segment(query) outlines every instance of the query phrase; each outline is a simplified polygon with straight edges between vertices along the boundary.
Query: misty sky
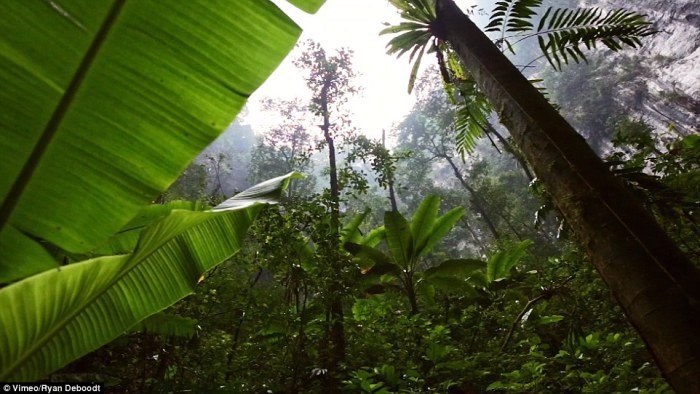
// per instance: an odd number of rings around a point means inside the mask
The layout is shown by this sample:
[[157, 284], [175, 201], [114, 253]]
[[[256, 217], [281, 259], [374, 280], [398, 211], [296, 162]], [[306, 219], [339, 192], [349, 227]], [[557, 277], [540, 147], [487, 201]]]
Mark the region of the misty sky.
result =
[[[283, 1], [274, 0], [305, 30], [300, 42], [310, 39], [320, 42], [327, 51], [334, 48], [345, 47], [354, 51], [353, 65], [360, 76], [356, 82], [363, 88], [361, 94], [349, 103], [353, 116], [353, 124], [368, 136], [379, 137], [382, 129], [390, 130], [393, 123], [400, 122], [412, 105], [413, 99], [407, 93], [407, 85], [410, 69], [407, 56], [397, 59], [386, 54], [386, 45], [391, 36], [378, 36], [378, 32], [384, 27], [383, 22], [397, 23], [400, 19], [396, 10], [387, 0], [328, 0], [316, 15], [308, 15], [293, 8]], [[292, 59], [298, 54], [293, 51], [279, 68], [253, 96], [249, 102], [246, 123], [250, 123], [256, 132], [262, 132], [273, 124], [274, 119], [259, 113], [259, 100], [265, 97], [284, 98], [303, 97], [308, 94], [301, 75], [293, 68]], [[424, 58], [424, 64], [430, 64], [433, 59], [428, 56]], [[469, 5], [471, 1], [459, 1], [462, 7]]]

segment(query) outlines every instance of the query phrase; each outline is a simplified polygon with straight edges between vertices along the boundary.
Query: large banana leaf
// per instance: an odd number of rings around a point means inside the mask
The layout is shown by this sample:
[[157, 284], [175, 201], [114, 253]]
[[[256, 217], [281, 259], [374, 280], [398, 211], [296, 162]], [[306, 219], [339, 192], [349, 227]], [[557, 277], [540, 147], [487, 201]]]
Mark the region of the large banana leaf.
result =
[[364, 221], [371, 211], [369, 209], [365, 209], [363, 213], [353, 216], [347, 224], [342, 227], [341, 231], [341, 235], [340, 239], [342, 245], [347, 242], [360, 243], [362, 240], [362, 234], [360, 230], [360, 227], [363, 221]]
[[180, 209], [194, 211], [201, 211], [208, 208], [201, 203], [194, 201], [173, 201], [163, 204], [152, 204], [144, 207], [118, 232], [108, 239], [106, 243], [92, 250], [90, 254], [80, 259], [83, 260], [99, 256], [129, 253], [135, 249], [140, 235], [144, 228], [158, 219], [165, 217], [176, 209]]
[[137, 332], [137, 331], [154, 333], [170, 337], [193, 338], [197, 333], [197, 320], [173, 314], [169, 314], [164, 312], [160, 312], [152, 315], [131, 327], [130, 331]]
[[436, 195], [428, 195], [421, 203], [414, 214], [410, 222], [411, 232], [414, 238], [414, 243], [412, 253], [415, 257], [424, 248], [432, 232], [439, 212], [441, 198]]
[[433, 227], [427, 237], [427, 239], [422, 249], [418, 250], [415, 258], [424, 256], [431, 252], [433, 248], [443, 241], [444, 237], [451, 231], [461, 217], [464, 215], [465, 211], [463, 207], [458, 207], [452, 209], [436, 219]]
[[[0, 151], [4, 157], [0, 163], [0, 283], [12, 281], [55, 265], [41, 247], [48, 242], [74, 254], [89, 251], [123, 227], [135, 214], [178, 176], [191, 160], [225, 128], [241, 108], [249, 95], [262, 83], [294, 45], [301, 30], [269, 0], [232, 0], [143, 1], [135, 0], [34, 0], [30, 1], [0, 1]], [[316, 11], [324, 0], [292, 0], [294, 4], [307, 11]]]
[[455, 208], [449, 211], [442, 216], [438, 216], [441, 198], [435, 195], [430, 195], [423, 200], [412, 217], [410, 224], [410, 229], [413, 241], [413, 248], [411, 251], [411, 258], [414, 259], [427, 255], [452, 229], [460, 218], [464, 215], [464, 209], [460, 207]]
[[387, 211], [384, 216], [384, 220], [386, 231], [386, 240], [390, 251], [396, 263], [405, 269], [411, 269], [414, 262], [412, 253], [414, 240], [408, 223], [404, 217], [398, 212], [392, 211]]
[[487, 262], [486, 278], [489, 283], [507, 277], [511, 269], [520, 262], [525, 255], [528, 249], [534, 242], [530, 240], [525, 240], [510, 246], [492, 255]]
[[[227, 210], [205, 211], [172, 210], [170, 214], [145, 228], [133, 253], [124, 255], [101, 257], [47, 271], [0, 289], [0, 381], [29, 381], [38, 379], [115, 338], [143, 319], [167, 307], [191, 292], [203, 273], [228, 258], [240, 248], [248, 228], [262, 205], [256, 203], [256, 195], [246, 192], [243, 197], [237, 196], [226, 202], [227, 206], [238, 206]], [[255, 187], [266, 203], [269, 197], [283, 189], [294, 174], [288, 174]]]

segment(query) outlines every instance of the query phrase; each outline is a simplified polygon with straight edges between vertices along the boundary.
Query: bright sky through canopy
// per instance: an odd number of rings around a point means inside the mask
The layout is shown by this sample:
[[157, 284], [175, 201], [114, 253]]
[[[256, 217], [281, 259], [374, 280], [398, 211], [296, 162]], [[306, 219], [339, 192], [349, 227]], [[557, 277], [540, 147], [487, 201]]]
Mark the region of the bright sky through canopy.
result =
[[[284, 1], [274, 1], [304, 29], [300, 42], [310, 39], [317, 41], [329, 52], [341, 47], [349, 48], [354, 52], [353, 67], [359, 75], [356, 83], [363, 90], [348, 104], [353, 115], [353, 124], [366, 134], [373, 137], [380, 137], [382, 129], [389, 130], [394, 122], [400, 121], [410, 108], [413, 100], [406, 91], [410, 67], [406, 58], [397, 59], [386, 54], [385, 45], [391, 37], [387, 36], [379, 37], [378, 32], [384, 27], [383, 22], [395, 22], [399, 20], [397, 10], [385, 0], [329, 0], [316, 15], [309, 15], [299, 11]], [[292, 66], [292, 61], [299, 53], [295, 50], [250, 100], [245, 121], [253, 126], [256, 132], [264, 132], [272, 120], [259, 113], [259, 100], [266, 97], [289, 99], [296, 97], [305, 98], [308, 94], [301, 74]]]
[[[401, 121], [410, 109], [414, 98], [408, 95], [407, 90], [410, 67], [407, 55], [399, 59], [386, 54], [386, 46], [392, 35], [378, 36], [379, 31], [385, 27], [384, 23], [395, 24], [401, 20], [397, 10], [386, 0], [328, 0], [316, 15], [310, 15], [300, 11], [283, 0], [272, 0], [304, 29], [300, 43], [310, 39], [318, 42], [331, 54], [335, 48], [345, 47], [353, 51], [353, 67], [359, 75], [355, 83], [363, 90], [348, 103], [354, 125], [364, 134], [379, 139], [383, 128], [389, 133], [393, 124]], [[300, 53], [295, 49], [268, 80], [249, 100], [245, 121], [251, 125], [257, 133], [262, 133], [276, 124], [275, 119], [260, 111], [260, 100], [267, 98], [291, 99], [295, 97], [306, 99], [309, 95], [302, 76], [291, 63]], [[423, 59], [423, 67], [435, 63], [434, 59], [428, 55]], [[464, 10], [471, 1], [458, 1]]]

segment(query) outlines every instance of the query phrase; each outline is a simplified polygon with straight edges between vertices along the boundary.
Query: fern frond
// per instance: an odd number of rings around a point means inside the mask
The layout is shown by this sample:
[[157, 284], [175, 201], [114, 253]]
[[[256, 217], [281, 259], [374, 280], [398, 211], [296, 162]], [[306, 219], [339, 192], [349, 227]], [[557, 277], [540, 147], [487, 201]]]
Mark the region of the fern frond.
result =
[[476, 85], [471, 85], [467, 83], [460, 86], [460, 94], [463, 99], [458, 108], [455, 117], [453, 128], [455, 132], [456, 146], [458, 152], [463, 158], [466, 154], [470, 153], [475, 149], [478, 139], [482, 137], [488, 128], [489, 123], [488, 118], [493, 110], [493, 108], [484, 94], [476, 88]]
[[531, 21], [536, 14], [535, 8], [542, 6], [542, 0], [506, 0], [496, 2], [490, 17], [490, 21], [485, 28], [485, 32], [501, 32], [501, 37], [496, 43], [505, 44], [512, 53], [513, 51], [512, 47], [505, 37], [507, 33], [530, 31], [534, 28]]
[[657, 33], [645, 16], [628, 10], [618, 9], [606, 13], [598, 8], [566, 9], [559, 8], [555, 9], [550, 7], [543, 16], [537, 28], [538, 42], [541, 50], [551, 65], [557, 70], [561, 69], [562, 64], [568, 64], [569, 60], [579, 63], [587, 59], [582, 50], [583, 45], [587, 49], [596, 48], [597, 43], [601, 43], [613, 51], [621, 50], [625, 45], [634, 48], [641, 46], [641, 38]]

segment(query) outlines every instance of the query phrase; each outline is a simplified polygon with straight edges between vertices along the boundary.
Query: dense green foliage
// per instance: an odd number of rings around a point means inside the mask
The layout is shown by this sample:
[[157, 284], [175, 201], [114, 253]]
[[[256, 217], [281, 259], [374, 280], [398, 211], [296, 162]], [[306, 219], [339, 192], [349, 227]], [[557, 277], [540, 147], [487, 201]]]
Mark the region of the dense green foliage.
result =
[[[170, 336], [148, 332], [132, 333], [61, 371], [59, 376], [103, 378], [119, 389], [133, 391], [191, 389], [196, 391], [247, 392], [326, 392], [329, 375], [347, 392], [387, 393], [398, 392], [627, 392], [670, 392], [652, 360], [582, 252], [567, 238], [566, 224], [541, 210], [540, 220], [534, 224], [535, 210], [547, 204], [546, 195], [533, 197], [528, 191], [528, 181], [517, 161], [499, 152], [488, 140], [477, 145], [474, 156], [465, 162], [455, 161], [459, 171], [486, 203], [500, 237], [491, 236], [480, 215], [474, 215], [474, 197], [459, 190], [463, 187], [449, 163], [433, 154], [435, 146], [451, 149], [448, 156], [459, 156], [452, 140], [424, 132], [430, 120], [450, 115], [455, 110], [438, 85], [428, 86], [413, 111], [400, 127], [402, 147], [412, 153], [400, 155], [390, 176], [397, 183], [399, 212], [393, 212], [374, 174], [384, 167], [368, 165], [358, 176], [366, 177], [364, 184], [347, 183], [343, 195], [342, 238], [349, 253], [328, 248], [329, 225], [327, 196], [294, 192], [283, 204], [282, 210], [266, 210], [254, 225], [242, 252], [200, 281], [196, 293], [168, 311], [197, 321], [196, 335]], [[664, 149], [653, 142], [648, 125], [634, 119], [619, 122], [610, 161], [624, 177], [647, 165], [657, 181], [675, 189], [674, 212], [686, 212], [697, 199], [697, 181], [692, 181], [698, 166], [696, 137], [670, 142]], [[323, 369], [327, 348], [329, 285], [339, 274], [343, 279], [345, 357], [338, 370]], [[697, 218], [680, 215], [663, 216], [665, 211], [657, 209], [659, 215], [689, 243], [688, 234], [697, 231]], [[639, 188], [640, 183], [630, 183], [656, 203], [667, 194], [657, 194], [661, 189]], [[360, 152], [376, 152], [368, 149], [350, 149], [354, 139], [347, 139], [339, 147], [354, 152], [350, 159], [357, 163]], [[329, 258], [342, 262], [342, 272], [330, 272]]]
[[[121, 223], [121, 230], [96, 248], [73, 250], [60, 244], [50, 250], [67, 264], [0, 289], [0, 304], [11, 305], [12, 313], [0, 312], [0, 327], [11, 327], [10, 318], [28, 314], [29, 304], [41, 299], [54, 315], [37, 310], [22, 328], [48, 335], [19, 340], [21, 332], [2, 331], [2, 376], [37, 379], [102, 381], [117, 392], [268, 392], [455, 393], [670, 392], [646, 350], [577, 244], [568, 238], [566, 222], [558, 218], [540, 185], [532, 180], [515, 147], [488, 122], [491, 108], [449, 52], [440, 61], [440, 70], [449, 72], [447, 92], [435, 79], [410, 77], [419, 97], [412, 111], [395, 129], [400, 143], [393, 149], [355, 133], [351, 118], [343, 111], [347, 98], [354, 93], [351, 53], [343, 50], [329, 54], [312, 42], [296, 64], [306, 72], [312, 100], [268, 103], [283, 115], [283, 120], [254, 146], [247, 175], [252, 183], [293, 171], [313, 171], [313, 159], [337, 148], [337, 167], [294, 182], [282, 197], [289, 176], [242, 193], [205, 212], [204, 205], [218, 203], [228, 194], [223, 189], [225, 152], [211, 156], [211, 164], [191, 164], [168, 190], [153, 186], [157, 204], [143, 208]], [[687, 254], [699, 262], [700, 140], [697, 136], [670, 135], [658, 142], [659, 131], [616, 108], [607, 124], [614, 134], [599, 134], [600, 146], [609, 146], [608, 165], [636, 192]], [[430, 41], [431, 1], [417, 0], [419, 10], [405, 8], [410, 2], [395, 0], [414, 21], [386, 31], [402, 34], [391, 45], [407, 45], [417, 63], [429, 44], [440, 54], [440, 43]], [[511, 33], [534, 28], [517, 21], [530, 15], [528, 10], [510, 6], [542, 3], [502, 1], [498, 6], [515, 15], [515, 25], [494, 19], [492, 25]], [[87, 346], [74, 346], [86, 323], [97, 321]], [[279, 208], [247, 204], [282, 199]], [[133, 308], [123, 310], [113, 307], [113, 298]], [[82, 303], [66, 306], [64, 300], [81, 296]], [[315, 134], [320, 120], [325, 121], [324, 137]], [[588, 105], [605, 107], [591, 95]], [[2, 253], [21, 255], [16, 247]], [[337, 183], [327, 180], [334, 171]]]
[[[65, 9], [54, 3], [9, 2], [0, 4], [0, 45], [2, 49], [0, 79], [3, 83], [0, 148], [5, 155], [0, 170], [0, 347], [0, 380], [36, 380], [106, 343], [191, 292], [200, 275], [236, 253], [262, 202], [272, 202], [289, 181], [289, 175], [245, 192], [205, 213], [195, 204], [149, 205], [206, 145], [216, 137], [242, 107], [249, 95], [267, 78], [297, 40], [300, 29], [270, 1], [242, 1], [221, 9], [194, 1], [172, 5], [155, 2], [75, 2]], [[313, 12], [323, 3], [318, 0], [295, 0], [296, 5]], [[253, 32], [250, 40], [235, 39]]]

